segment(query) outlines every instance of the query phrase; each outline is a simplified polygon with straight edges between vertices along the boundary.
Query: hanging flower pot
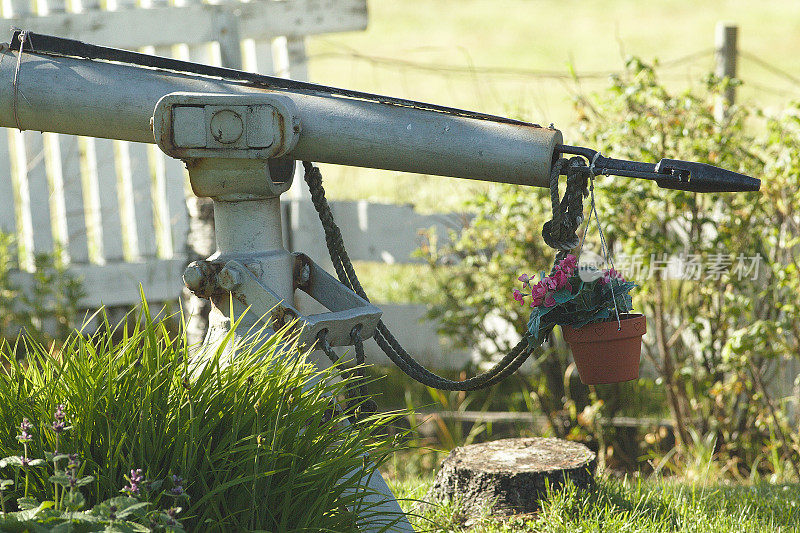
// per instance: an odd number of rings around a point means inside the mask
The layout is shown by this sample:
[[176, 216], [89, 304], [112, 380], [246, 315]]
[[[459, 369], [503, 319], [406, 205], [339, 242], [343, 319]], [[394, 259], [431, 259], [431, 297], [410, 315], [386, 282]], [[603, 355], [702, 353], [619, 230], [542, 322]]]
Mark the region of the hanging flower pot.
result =
[[533, 277], [523, 274], [520, 278], [524, 289], [514, 291], [514, 298], [523, 305], [530, 297], [531, 314], [528, 324], [528, 341], [533, 346], [539, 346], [556, 325], [560, 325], [566, 341], [570, 344], [579, 374], [584, 384], [612, 383], [631, 380], [638, 378], [642, 339], [646, 329], [646, 320], [642, 314], [630, 314], [632, 307], [630, 291], [637, 286], [612, 268], [602, 271], [578, 266], [575, 255], [568, 255], [557, 263], [549, 276], [541, 273], [539, 283], [533, 283]]
[[[526, 339], [531, 347], [540, 346], [556, 325], [561, 326], [564, 338], [570, 345], [581, 380], [584, 384], [616, 383], [638, 378], [642, 339], [646, 331], [646, 320], [642, 314], [632, 314], [632, 299], [630, 295], [636, 284], [624, 278], [614, 267], [596, 207], [593, 176], [597, 173], [589, 167], [562, 161], [562, 165], [567, 164], [567, 189], [563, 198], [559, 200], [558, 179], [551, 179], [551, 200], [554, 218], [543, 225], [542, 233], [546, 243], [558, 251], [554, 265], [549, 275], [542, 272], [538, 284], [531, 275], [523, 274], [518, 278], [523, 284], [522, 290], [516, 289], [512, 297], [523, 306], [530, 297], [531, 314], [528, 322]], [[588, 195], [592, 199], [584, 239], [593, 218], [597, 224], [603, 258], [610, 269], [600, 270], [584, 265], [579, 266], [577, 256], [565, 252], [570, 249], [582, 250], [584, 240], [577, 238], [576, 229], [582, 218], [582, 198]], [[555, 169], [552, 178], [556, 178], [561, 169]]]
[[642, 341], [642, 337], [646, 331], [646, 318], [641, 314], [621, 314], [619, 322], [613, 317], [605, 321], [585, 325], [577, 328], [568, 324], [562, 325], [562, 332], [565, 340], [570, 346], [577, 369], [582, 382], [588, 385], [623, 382], [638, 378]]

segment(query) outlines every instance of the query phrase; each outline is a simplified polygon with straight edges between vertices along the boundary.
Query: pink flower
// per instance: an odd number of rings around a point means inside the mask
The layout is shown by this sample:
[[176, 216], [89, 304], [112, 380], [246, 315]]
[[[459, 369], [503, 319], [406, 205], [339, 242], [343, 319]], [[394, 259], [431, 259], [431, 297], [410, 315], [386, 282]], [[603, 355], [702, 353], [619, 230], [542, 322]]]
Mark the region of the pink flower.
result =
[[556, 305], [556, 301], [552, 295], [549, 294], [545, 297], [544, 302], [544, 306], [547, 307], [552, 307]]
[[565, 287], [569, 286], [571, 291], [571, 287], [568, 281], [569, 280], [569, 276], [564, 270], [560, 270], [555, 273], [553, 277], [556, 282], [556, 290], [559, 290]]
[[609, 283], [612, 279], [616, 279], [622, 282], [626, 281], [622, 275], [622, 274], [617, 271], [613, 268], [605, 271], [602, 278], [600, 280], [601, 284], [605, 285], [605, 284]]
[[545, 277], [542, 281], [542, 283], [546, 289], [551, 290], [556, 290], [558, 285], [556, 279], [555, 279], [551, 277]]
[[534, 299], [543, 299], [547, 292], [548, 288], [541, 282], [532, 287], [531, 292], [532, 290], [532, 295]]
[[575, 255], [569, 254], [559, 263], [558, 268], [561, 271], [565, 272], [570, 277], [574, 271], [574, 270], [577, 265], [577, 259]]
[[524, 294], [518, 290], [516, 288], [513, 293], [513, 298], [522, 305], [524, 304]]
[[531, 307], [537, 307], [543, 304], [543, 298], [541, 297], [537, 297], [539, 298], [534, 298], [531, 303]]
[[518, 280], [526, 284], [529, 282], [531, 278], [526, 274], [523, 274], [518, 277]]

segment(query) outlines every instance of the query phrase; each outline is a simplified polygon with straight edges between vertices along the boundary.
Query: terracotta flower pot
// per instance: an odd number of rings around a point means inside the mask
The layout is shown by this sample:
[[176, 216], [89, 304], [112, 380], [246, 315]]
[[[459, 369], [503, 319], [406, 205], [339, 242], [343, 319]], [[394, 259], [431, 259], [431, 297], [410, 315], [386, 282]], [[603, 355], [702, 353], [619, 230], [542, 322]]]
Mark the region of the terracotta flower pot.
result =
[[585, 384], [599, 384], [623, 382], [638, 378], [642, 339], [646, 331], [646, 318], [641, 314], [626, 314], [620, 316], [621, 331], [615, 317], [608, 321], [590, 324], [577, 328], [567, 325], [561, 327], [564, 338], [570, 346], [581, 381]]

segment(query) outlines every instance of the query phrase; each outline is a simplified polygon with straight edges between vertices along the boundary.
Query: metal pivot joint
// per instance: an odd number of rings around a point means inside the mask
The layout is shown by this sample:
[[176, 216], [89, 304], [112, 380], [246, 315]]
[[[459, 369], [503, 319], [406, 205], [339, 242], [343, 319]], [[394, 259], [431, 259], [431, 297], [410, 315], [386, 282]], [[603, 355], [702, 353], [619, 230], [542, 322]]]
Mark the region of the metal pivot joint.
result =
[[155, 141], [167, 155], [186, 162], [193, 191], [199, 196], [217, 198], [273, 197], [285, 192], [291, 185], [295, 166], [293, 160], [285, 157], [297, 144], [301, 130], [299, 115], [291, 98], [280, 94], [260, 95], [241, 95], [190, 93], [171, 93], [161, 98], [155, 106], [152, 125]]
[[[360, 338], [372, 337], [382, 312], [346, 287], [303, 254], [291, 254], [283, 248], [279, 195], [291, 186], [295, 166], [294, 161], [285, 157], [298, 142], [302, 126], [293, 101], [285, 95], [241, 95], [173, 93], [161, 98], [155, 108], [153, 119], [154, 139], [165, 153], [186, 163], [194, 193], [214, 199], [218, 251], [210, 259], [191, 263], [184, 273], [184, 283], [197, 296], [210, 299], [214, 305], [212, 331], [225, 334], [233, 318], [247, 313], [252, 326], [262, 318], [274, 332], [287, 324], [294, 324], [300, 344], [310, 346], [323, 336], [328, 347], [352, 345], [352, 331], [358, 331]], [[299, 289], [326, 310], [314, 312], [302, 312], [294, 297]]]

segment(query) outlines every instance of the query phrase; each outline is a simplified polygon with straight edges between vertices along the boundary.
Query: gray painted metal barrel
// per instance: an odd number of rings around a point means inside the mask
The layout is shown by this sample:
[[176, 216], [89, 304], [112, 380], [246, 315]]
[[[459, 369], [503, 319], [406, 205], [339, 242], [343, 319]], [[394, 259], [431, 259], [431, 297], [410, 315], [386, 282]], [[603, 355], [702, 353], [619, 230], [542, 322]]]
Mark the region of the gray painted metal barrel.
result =
[[[536, 126], [501, 123], [357, 99], [286, 91], [279, 91], [293, 100], [299, 112], [302, 130], [298, 143], [289, 155], [294, 159], [382, 169], [547, 187], [556, 146], [562, 142], [561, 131]], [[156, 103], [164, 95], [175, 92], [200, 92], [222, 94], [262, 93], [271, 91], [221, 79], [156, 70], [132, 65], [53, 56], [24, 52], [14, 87], [17, 53], [6, 49], [0, 53], [0, 126], [149, 143], [154, 143], [151, 121]]]

